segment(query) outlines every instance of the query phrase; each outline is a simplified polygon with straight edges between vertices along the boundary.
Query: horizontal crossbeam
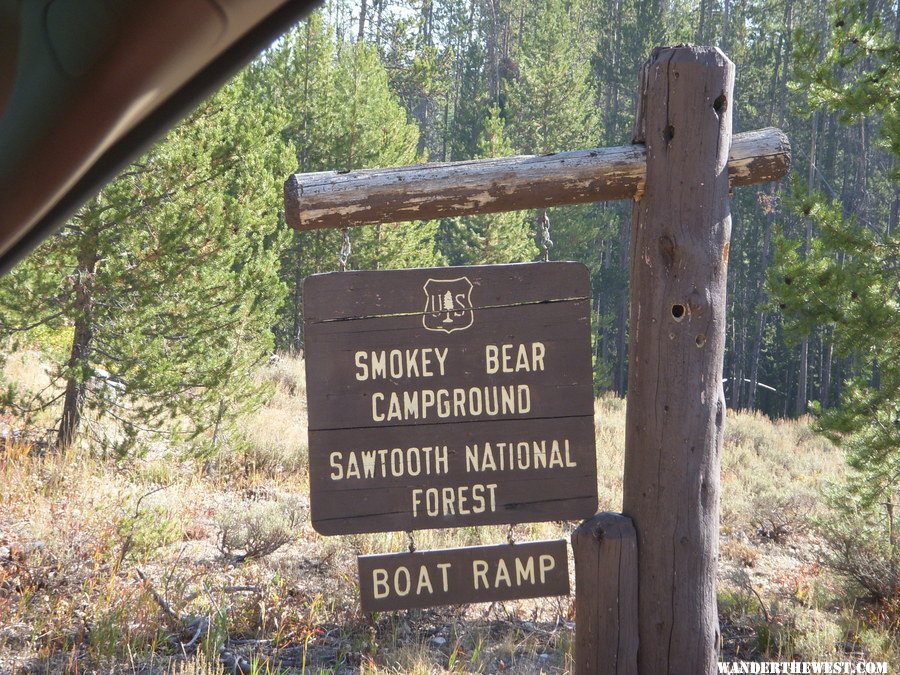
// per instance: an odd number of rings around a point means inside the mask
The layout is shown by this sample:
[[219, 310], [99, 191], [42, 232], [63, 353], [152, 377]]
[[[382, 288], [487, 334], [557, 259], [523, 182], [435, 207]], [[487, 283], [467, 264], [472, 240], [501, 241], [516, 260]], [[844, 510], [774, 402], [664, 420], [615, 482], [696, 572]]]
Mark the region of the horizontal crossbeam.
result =
[[[291, 175], [285, 184], [286, 220], [290, 226], [302, 230], [419, 220], [625, 199], [639, 199], [643, 193], [646, 173], [646, 151], [643, 143], [626, 146], [524, 156], [344, 172], [329, 171]], [[729, 156], [728, 168], [731, 187], [738, 187], [777, 180], [788, 173], [790, 162], [790, 144], [780, 129], [767, 128], [735, 135]]]

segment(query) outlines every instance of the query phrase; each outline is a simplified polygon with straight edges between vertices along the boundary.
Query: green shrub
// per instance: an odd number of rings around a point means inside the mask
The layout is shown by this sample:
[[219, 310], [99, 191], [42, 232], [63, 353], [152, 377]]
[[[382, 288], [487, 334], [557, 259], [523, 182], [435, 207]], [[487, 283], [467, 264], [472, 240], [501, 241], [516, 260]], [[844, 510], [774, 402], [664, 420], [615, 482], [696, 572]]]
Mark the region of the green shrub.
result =
[[823, 558], [823, 563], [833, 570], [853, 580], [869, 593], [874, 600], [893, 603], [900, 597], [900, 548], [897, 536], [897, 524], [890, 501], [879, 509], [864, 509], [853, 493], [834, 493], [829, 497], [835, 508], [835, 516], [818, 520], [818, 531], [829, 547]]
[[294, 533], [304, 517], [302, 506], [294, 499], [284, 498], [275, 500], [254, 500], [238, 502], [229, 506], [219, 514], [218, 523], [220, 532], [218, 545], [221, 553], [235, 562], [241, 562], [269, 555], [294, 539]]
[[180, 520], [174, 517], [170, 511], [161, 505], [154, 505], [124, 516], [116, 521], [116, 530], [123, 543], [123, 553], [133, 553], [140, 559], [150, 555], [156, 551], [184, 538], [184, 526]]

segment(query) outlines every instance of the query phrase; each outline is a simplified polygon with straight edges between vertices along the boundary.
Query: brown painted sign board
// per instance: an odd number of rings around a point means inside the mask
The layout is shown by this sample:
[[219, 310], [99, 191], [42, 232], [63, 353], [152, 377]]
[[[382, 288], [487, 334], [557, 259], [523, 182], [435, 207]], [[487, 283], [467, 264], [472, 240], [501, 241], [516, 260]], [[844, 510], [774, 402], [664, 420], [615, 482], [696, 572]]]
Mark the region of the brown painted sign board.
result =
[[417, 552], [358, 556], [361, 606], [367, 612], [430, 607], [444, 605], [499, 601], [569, 594], [569, 583], [566, 540], [545, 541]]
[[561, 262], [510, 265], [332, 273], [307, 278], [304, 295], [312, 524], [318, 532], [328, 535], [574, 519], [594, 515], [597, 503], [590, 327], [589, 274], [582, 264]]

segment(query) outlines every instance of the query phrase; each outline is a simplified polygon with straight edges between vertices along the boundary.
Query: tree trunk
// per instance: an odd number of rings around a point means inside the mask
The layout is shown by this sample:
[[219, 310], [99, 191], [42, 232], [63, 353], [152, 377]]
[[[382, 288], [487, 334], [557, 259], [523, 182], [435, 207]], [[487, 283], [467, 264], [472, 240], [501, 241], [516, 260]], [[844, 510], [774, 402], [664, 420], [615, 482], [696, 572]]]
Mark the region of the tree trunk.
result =
[[[418, 91], [417, 101], [413, 113], [421, 131], [417, 145], [417, 154], [422, 155], [428, 146], [429, 133], [431, 125], [432, 104], [426, 91]], [[432, 32], [433, 10], [432, 0], [423, 0], [420, 19], [420, 43], [419, 48], [432, 47]]]
[[375, 44], [378, 46], [380, 52], [382, 49], [381, 41], [382, 35], [382, 20], [383, 8], [385, 0], [376, 0], [373, 6], [377, 7], [375, 17], [376, 15], [375, 38]]
[[[900, 190], [895, 190], [893, 199], [891, 205], [886, 234], [889, 238], [897, 228], [898, 221], [900, 221]], [[892, 168], [895, 163], [895, 161], [892, 161]]]
[[294, 232], [295, 247], [294, 272], [292, 300], [293, 318], [293, 322], [291, 344], [292, 351], [299, 352], [303, 347], [303, 306], [302, 289], [305, 276], [303, 266], [302, 235], [298, 232]]
[[722, 383], [728, 255], [731, 230], [727, 158], [731, 142], [734, 66], [719, 50], [707, 47], [656, 48], [643, 71], [636, 137], [647, 145], [647, 189], [633, 209], [631, 268], [631, 314], [623, 512], [633, 520], [638, 536], [639, 566], [639, 672], [643, 674], [680, 673], [715, 674], [719, 633], [715, 593], [718, 551], [719, 473], [725, 411]]
[[[802, 416], [807, 412], [808, 392], [808, 365], [809, 339], [807, 335], [801, 342], [800, 350], [797, 393], [796, 397], [795, 410], [797, 417]], [[818, 122], [818, 112], [813, 112], [812, 121], [808, 174], [808, 185], [810, 190], [814, 190], [817, 182], [816, 165]], [[812, 219], [808, 217], [805, 220], [805, 233], [804, 244], [802, 252], [805, 257], [810, 250], [812, 235]]]
[[[793, 21], [793, 0], [787, 0], [784, 13], [785, 26], [784, 35], [785, 35], [783, 64], [782, 73], [782, 81], [786, 81], [787, 65], [791, 63], [792, 49]], [[787, 99], [786, 93], [787, 89], [785, 85], [780, 87], [781, 92], [779, 104], [779, 124], [783, 124], [786, 117]]]
[[761, 349], [761, 345], [767, 321], [767, 312], [763, 311], [758, 311], [756, 329], [752, 348], [750, 368], [750, 380], [746, 406], [749, 410], [757, 410], [756, 401], [759, 379], [759, 364]]
[[607, 113], [607, 143], [614, 144], [620, 139], [618, 126], [619, 104], [619, 83], [617, 75], [621, 67], [622, 9], [622, 0], [612, 0], [614, 5], [612, 13], [615, 18], [611, 27], [613, 34], [613, 42], [612, 61], [610, 68], [613, 76], [608, 84], [610, 95], [610, 103]]
[[823, 354], [822, 358], [823, 362], [821, 374], [819, 398], [822, 409], [829, 407], [830, 401], [830, 396], [833, 354], [833, 345], [830, 331], [825, 330], [822, 334], [822, 348]]
[[722, 48], [727, 51], [730, 46], [730, 41], [731, 35], [730, 30], [731, 8], [731, 0], [723, 0], [722, 32]]
[[449, 159], [448, 153], [449, 137], [449, 119], [450, 95], [448, 92], [445, 96], [444, 105], [443, 118], [442, 141], [442, 161], [445, 162]]
[[839, 358], [836, 365], [832, 368], [837, 372], [832, 374], [833, 386], [834, 392], [833, 399], [838, 405], [841, 399], [846, 370], [846, 359]]
[[358, 41], [362, 42], [364, 39], [364, 33], [367, 9], [367, 0], [361, 0], [360, 7], [359, 23], [358, 32]]
[[487, 77], [488, 95], [492, 105], [499, 105], [500, 82], [499, 71], [500, 54], [499, 35], [499, 20], [496, 0], [485, 0], [485, 13], [488, 24], [486, 37]]
[[[600, 360], [608, 370], [609, 380], [605, 385], [611, 391], [616, 391], [614, 379], [614, 356], [612, 350], [612, 345], [614, 338], [612, 324], [604, 321], [604, 312], [609, 311], [611, 315], [615, 300], [612, 295], [607, 293], [596, 292], [597, 302], [597, 320], [599, 328], [598, 333], [598, 340], [600, 344]], [[608, 238], [601, 240], [601, 256], [600, 260], [601, 272], [601, 278], [608, 278], [609, 271], [614, 263], [612, 257], [612, 243]]]
[[782, 418], [789, 418], [790, 408], [791, 394], [793, 386], [793, 371], [791, 370], [789, 365], [788, 369], [785, 374], [784, 385], [784, 390], [785, 394], [783, 404]]
[[696, 36], [696, 40], [698, 44], [703, 44], [706, 42], [705, 35], [705, 31], [707, 8], [707, 0], [700, 0], [699, 9], [699, 21]]
[[881, 372], [878, 360], [875, 357], [872, 367], [871, 376], [870, 374], [869, 386], [873, 389], [878, 391], [881, 387]]
[[796, 398], [795, 401], [795, 415], [799, 417], [805, 414], [807, 409], [807, 386], [808, 364], [808, 351], [809, 341], [807, 336], [800, 343]]
[[73, 338], [68, 361], [63, 408], [56, 441], [57, 449], [64, 450], [70, 447], [75, 440], [80, 425], [89, 369], [89, 358], [93, 333], [93, 320], [92, 316], [94, 276], [98, 257], [94, 240], [88, 237], [82, 244], [77, 261], [77, 268], [73, 276], [74, 312], [75, 316]]
[[[627, 353], [626, 349], [628, 328], [629, 289], [627, 281], [625, 281], [620, 291], [617, 309], [616, 332], [616, 359], [614, 379], [614, 386], [617, 394], [621, 397], [625, 396], [627, 384], [627, 373], [626, 369], [627, 359]], [[619, 270], [627, 269], [630, 234], [628, 223], [624, 217], [620, 220], [619, 243]]]
[[[747, 322], [743, 313], [739, 322], [737, 357], [738, 368], [737, 372], [738, 384], [735, 408], [741, 410], [745, 408], [745, 394], [747, 333]], [[746, 306], [747, 294], [746, 289], [743, 289], [742, 296], [742, 306]]]
[[[747, 401], [747, 408], [755, 411], [758, 386], [759, 363], [763, 338], [767, 321], [767, 312], [758, 308], [763, 298], [765, 280], [763, 276], [757, 289], [756, 300], [754, 304], [754, 310], [758, 313], [755, 331], [751, 348], [750, 379]], [[767, 214], [763, 224], [764, 229], [763, 242], [763, 248], [759, 268], [764, 272], [768, 269], [771, 246], [772, 226], [775, 210], [775, 202], [777, 194], [777, 183], [773, 183], [770, 194]]]
[[726, 345], [725, 352], [730, 358], [728, 365], [724, 370], [725, 374], [730, 371], [730, 375], [726, 379], [725, 385], [730, 384], [730, 397], [726, 396], [726, 403], [730, 403], [728, 407], [731, 409], [737, 409], [737, 389], [739, 385], [737, 377], [737, 351], [736, 320], [733, 310], [731, 313], [731, 346], [729, 351], [728, 346], [728, 339], [726, 334]]

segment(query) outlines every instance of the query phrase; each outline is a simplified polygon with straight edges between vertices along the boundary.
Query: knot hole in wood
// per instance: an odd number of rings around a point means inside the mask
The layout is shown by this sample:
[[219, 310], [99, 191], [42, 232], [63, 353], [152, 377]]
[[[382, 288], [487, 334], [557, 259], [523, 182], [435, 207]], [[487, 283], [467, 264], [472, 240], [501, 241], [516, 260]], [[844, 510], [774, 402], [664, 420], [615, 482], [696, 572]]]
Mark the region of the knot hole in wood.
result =
[[676, 258], [676, 245], [674, 240], [669, 234], [665, 234], [659, 238], [659, 250], [665, 268], [668, 272], [674, 266]]
[[669, 124], [664, 128], [663, 133], [663, 137], [667, 145], [671, 142], [674, 137], [675, 133], [675, 129], [673, 125]]
[[713, 105], [714, 111], [719, 115], [720, 115], [727, 110], [727, 96], [724, 92], [715, 99]]

